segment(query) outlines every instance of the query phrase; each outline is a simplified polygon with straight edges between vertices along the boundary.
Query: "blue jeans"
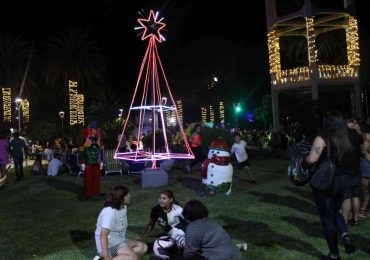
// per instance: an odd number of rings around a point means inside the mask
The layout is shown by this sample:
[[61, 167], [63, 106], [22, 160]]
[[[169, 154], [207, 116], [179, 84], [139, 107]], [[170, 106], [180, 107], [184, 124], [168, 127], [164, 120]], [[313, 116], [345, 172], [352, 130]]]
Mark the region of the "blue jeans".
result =
[[333, 194], [329, 194], [312, 188], [313, 197], [323, 226], [325, 236], [330, 252], [330, 254], [339, 256], [338, 243], [337, 238], [339, 233], [341, 237], [347, 232], [345, 221], [340, 211], [342, 204]]
[[23, 156], [19, 156], [13, 155], [13, 158], [15, 170], [17, 180], [19, 180], [21, 176], [22, 177], [24, 176], [23, 173]]

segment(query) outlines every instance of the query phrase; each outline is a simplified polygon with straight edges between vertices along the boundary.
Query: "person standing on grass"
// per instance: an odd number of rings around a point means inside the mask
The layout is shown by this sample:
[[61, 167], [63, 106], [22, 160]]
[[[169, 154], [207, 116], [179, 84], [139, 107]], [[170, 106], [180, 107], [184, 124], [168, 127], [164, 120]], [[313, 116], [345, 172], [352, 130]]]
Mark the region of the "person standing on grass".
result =
[[236, 133], [234, 136], [234, 143], [231, 148], [231, 154], [235, 154], [238, 164], [238, 166], [240, 170], [245, 169], [249, 177], [250, 182], [255, 185], [256, 181], [251, 171], [250, 164], [248, 159], [248, 155], [246, 151], [247, 147], [247, 144], [245, 140], [241, 140], [240, 134]]
[[359, 214], [359, 218], [365, 218], [368, 216], [366, 210], [368, 206], [369, 200], [369, 191], [370, 169], [370, 129], [368, 129], [364, 128], [364, 131], [368, 131], [363, 134], [364, 140], [364, 142], [362, 146], [362, 155], [360, 160], [361, 172], [361, 186], [363, 194], [362, 197], [360, 209]]
[[14, 132], [13, 136], [15, 137], [10, 141], [10, 143], [11, 153], [13, 158], [16, 175], [16, 181], [20, 181], [20, 178], [24, 178], [23, 169], [23, 159], [25, 154], [26, 156], [27, 152], [27, 145], [24, 139], [19, 137], [19, 132]]
[[96, 248], [99, 256], [95, 256], [94, 260], [102, 259], [107, 260], [137, 260], [147, 252], [147, 246], [145, 243], [133, 240], [126, 239], [126, 232], [128, 224], [127, 217], [127, 206], [130, 202], [131, 197], [128, 188], [124, 186], [116, 186], [111, 191], [97, 220], [95, 235]]
[[[8, 164], [9, 160], [9, 143], [7, 137], [4, 132], [5, 131], [1, 131], [0, 134], [0, 178], [1, 178], [5, 175], [6, 171], [6, 165]], [[5, 182], [5, 179], [4, 180]]]
[[318, 190], [311, 186], [313, 197], [315, 203], [321, 220], [330, 254], [323, 256], [323, 259], [340, 259], [338, 244], [338, 234], [341, 239], [345, 248], [346, 253], [352, 253], [356, 250], [349, 235], [344, 217], [341, 213], [343, 201], [350, 200], [352, 189], [357, 183], [357, 173], [359, 172], [360, 162], [362, 136], [348, 126], [342, 115], [337, 111], [331, 111], [326, 114], [323, 120], [323, 130], [321, 134], [316, 136], [309, 154], [306, 159], [307, 164], [312, 164], [319, 163], [327, 159], [327, 147], [329, 146], [331, 159], [336, 166], [334, 177], [334, 186], [331, 190], [325, 191]]
[[203, 151], [202, 144], [202, 139], [201, 135], [202, 127], [200, 124], [196, 124], [195, 126], [195, 130], [189, 139], [189, 142], [193, 153], [195, 157], [187, 166], [187, 172], [190, 172], [192, 167], [197, 163], [200, 162], [202, 162], [205, 158]]

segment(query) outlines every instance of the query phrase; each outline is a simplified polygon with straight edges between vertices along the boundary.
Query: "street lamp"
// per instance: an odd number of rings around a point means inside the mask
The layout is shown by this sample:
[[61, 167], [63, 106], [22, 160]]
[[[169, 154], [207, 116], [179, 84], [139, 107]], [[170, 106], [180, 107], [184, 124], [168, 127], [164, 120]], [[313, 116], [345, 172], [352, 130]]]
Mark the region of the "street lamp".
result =
[[18, 131], [20, 134], [21, 124], [21, 114], [20, 114], [22, 99], [20, 98], [16, 98], [15, 100], [16, 108], [17, 112], [18, 110]]
[[63, 121], [65, 113], [64, 111], [60, 111], [59, 113], [60, 119], [61, 117], [61, 121], [62, 125], [61, 123], [62, 127], [62, 134], [64, 129], [63, 128], [63, 123], [64, 119]]
[[241, 108], [240, 103], [235, 104], [234, 102], [233, 106], [234, 106], [236, 121], [236, 128], [238, 128], [238, 115], [241, 111]]

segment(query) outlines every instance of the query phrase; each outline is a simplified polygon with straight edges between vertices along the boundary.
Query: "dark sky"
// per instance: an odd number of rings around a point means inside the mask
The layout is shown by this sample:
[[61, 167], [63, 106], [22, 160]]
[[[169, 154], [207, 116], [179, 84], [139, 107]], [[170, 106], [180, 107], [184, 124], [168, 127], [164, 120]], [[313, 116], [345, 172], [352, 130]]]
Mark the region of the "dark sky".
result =
[[[262, 96], [270, 90], [269, 82], [265, 8], [265, 0], [254, 1], [252, 6], [245, 6], [253, 1], [169, 0], [165, 1], [144, 0], [122, 1], [84, 0], [20, 1], [13, 0], [2, 4], [0, 19], [0, 33], [7, 33], [18, 34], [25, 40], [37, 43], [42, 42], [46, 36], [55, 35], [57, 30], [73, 26], [81, 26], [87, 28], [99, 38], [104, 55], [107, 59], [110, 86], [116, 91], [122, 93], [122, 101], [130, 98], [134, 87], [140, 64], [146, 48], [146, 43], [140, 40], [133, 28], [137, 25], [138, 11], [142, 9], [149, 11], [150, 9], [159, 10], [167, 26], [164, 34], [167, 41], [159, 46], [159, 50], [168, 77], [175, 96], [185, 97], [189, 91], [195, 96], [198, 90], [206, 88], [209, 80], [215, 75], [220, 78], [220, 84], [231, 88], [239, 99], [250, 99], [249, 104], [250, 108], [256, 106]], [[369, 30], [365, 27], [369, 19], [369, 0], [361, 0], [360, 19], [359, 18], [360, 33], [368, 34]], [[239, 91], [243, 91], [248, 95], [243, 95]], [[368, 58], [364, 57], [365, 64]]]
[[[42, 42], [46, 36], [54, 35], [57, 30], [76, 25], [86, 27], [100, 39], [103, 51], [107, 58], [111, 86], [116, 90], [134, 85], [142, 58], [147, 44], [140, 40], [133, 28], [137, 25], [138, 11], [142, 9], [147, 11], [151, 9], [159, 10], [167, 26], [164, 34], [167, 40], [160, 48], [160, 54], [165, 65], [166, 71], [172, 81], [172, 85], [176, 90], [176, 81], [175, 76], [171, 77], [171, 71], [190, 73], [186, 67], [191, 66], [210, 66], [204, 63], [213, 63], [203, 76], [194, 76], [194, 87], [204, 84], [208, 77], [213, 77], [206, 74], [222, 74], [223, 66], [229, 66], [230, 61], [237, 66], [240, 74], [246, 74], [248, 69], [252, 69], [254, 73], [268, 73], [267, 63], [266, 30], [264, 1], [253, 1], [254, 7], [243, 7], [240, 1], [210, 1], [190, 0], [182, 1], [178, 0], [166, 1], [120, 1], [82, 0], [24, 1], [14, 0], [8, 2], [3, 8], [0, 17], [0, 33], [10, 33], [20, 35], [24, 40]], [[189, 79], [193, 75], [181, 75], [181, 77]], [[248, 62], [251, 57], [253, 62]]]

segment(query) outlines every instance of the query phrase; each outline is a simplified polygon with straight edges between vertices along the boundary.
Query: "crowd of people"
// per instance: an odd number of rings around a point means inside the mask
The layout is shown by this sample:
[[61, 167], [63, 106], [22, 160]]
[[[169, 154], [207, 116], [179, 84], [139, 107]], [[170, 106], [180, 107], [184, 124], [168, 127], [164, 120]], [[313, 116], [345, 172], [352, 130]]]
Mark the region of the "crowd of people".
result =
[[76, 173], [80, 170], [79, 159], [79, 154], [80, 152], [78, 147], [65, 144], [63, 145], [60, 139], [56, 139], [52, 144], [48, 142], [44, 145], [40, 145], [39, 142], [33, 142], [23, 137], [16, 131], [9, 135], [3, 131], [0, 132], [0, 168], [1, 172], [0, 179], [1, 186], [5, 184], [8, 170], [13, 166], [15, 169], [16, 182], [20, 181], [24, 178], [23, 167], [31, 162], [31, 175], [36, 176], [55, 176], [65, 174]]
[[[311, 187], [313, 196], [324, 231], [330, 253], [323, 259], [340, 259], [338, 244], [338, 237], [342, 240], [346, 253], [353, 253], [356, 249], [348, 230], [348, 226], [357, 226], [362, 219], [368, 217], [367, 210], [369, 202], [370, 158], [370, 117], [365, 121], [361, 122], [352, 118], [346, 118], [337, 111], [330, 111], [324, 116], [320, 132], [311, 140], [298, 123], [288, 131], [265, 131], [251, 130], [234, 132], [234, 139], [229, 153], [236, 159], [237, 166], [247, 174], [251, 183], [257, 183], [252, 171], [247, 150], [258, 150], [277, 158], [289, 158], [296, 148], [304, 142], [312, 142], [312, 147], [306, 159], [308, 165], [318, 165], [329, 156], [336, 166], [333, 188], [324, 192]], [[191, 200], [183, 206], [176, 200], [173, 192], [167, 189], [160, 192], [159, 201], [152, 209], [142, 235], [138, 240], [127, 239], [125, 235], [127, 227], [127, 207], [131, 199], [128, 189], [123, 186], [117, 186], [110, 193], [98, 218], [95, 235], [98, 254], [97, 259], [137, 259], [148, 250], [145, 242], [157, 223], [161, 227], [165, 235], [171, 238], [181, 250], [182, 254], [173, 259], [242, 259], [238, 248], [221, 226], [208, 218], [208, 210], [204, 204], [198, 201]], [[70, 172], [78, 163], [79, 148], [68, 149], [61, 146], [59, 142], [43, 147], [36, 143], [30, 144], [16, 132], [10, 138], [4, 133], [0, 133], [0, 187], [6, 182], [9, 162], [12, 157], [17, 183], [24, 177], [22, 160], [33, 157], [32, 175], [43, 175], [56, 176], [64, 172]], [[188, 141], [195, 157], [186, 167], [188, 173], [196, 164], [202, 162], [206, 157], [203, 150], [203, 127], [198, 123]], [[131, 136], [122, 140], [121, 151], [143, 150], [142, 140], [138, 141]], [[92, 141], [86, 148], [97, 142]], [[43, 167], [46, 160], [48, 167]], [[331, 155], [327, 153], [329, 147]], [[100, 181], [98, 191], [100, 195]]]

